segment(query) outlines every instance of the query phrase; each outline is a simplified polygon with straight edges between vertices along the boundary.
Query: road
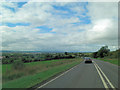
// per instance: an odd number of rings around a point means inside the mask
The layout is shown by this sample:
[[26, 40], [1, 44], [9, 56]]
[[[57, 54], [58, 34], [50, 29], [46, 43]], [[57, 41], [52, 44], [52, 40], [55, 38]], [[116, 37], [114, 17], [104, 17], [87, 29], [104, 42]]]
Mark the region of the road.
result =
[[115, 90], [114, 88], [118, 88], [118, 66], [116, 65], [110, 64], [110, 63], [99, 60], [93, 60], [93, 63], [91, 64], [85, 64], [84, 61], [80, 63], [80, 64], [65, 72], [51, 80], [47, 82], [42, 85], [38, 86], [37, 89], [42, 88], [105, 88], [107, 89], [105, 90], [109, 90], [106, 88], [112, 88]]

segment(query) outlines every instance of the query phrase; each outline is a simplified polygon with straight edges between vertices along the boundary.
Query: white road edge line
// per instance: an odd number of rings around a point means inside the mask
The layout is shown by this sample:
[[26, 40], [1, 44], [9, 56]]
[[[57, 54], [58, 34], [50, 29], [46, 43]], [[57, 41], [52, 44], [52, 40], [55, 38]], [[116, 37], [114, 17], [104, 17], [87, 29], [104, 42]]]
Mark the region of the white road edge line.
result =
[[106, 79], [108, 83], [109, 83], [113, 90], [117, 90], [115, 88], [107, 77], [98, 65], [94, 62], [98, 67], [101, 72]]
[[51, 82], [65, 74], [79, 65], [80, 64], [77, 65], [63, 73], [51, 80], [42, 85], [36, 89], [34, 90], [36, 90], [43, 87]]
[[104, 86], [106, 89], [106, 90], [110, 90], [109, 89], [107, 85], [100, 72], [98, 69], [97, 65], [95, 63], [94, 65], [102, 81]]

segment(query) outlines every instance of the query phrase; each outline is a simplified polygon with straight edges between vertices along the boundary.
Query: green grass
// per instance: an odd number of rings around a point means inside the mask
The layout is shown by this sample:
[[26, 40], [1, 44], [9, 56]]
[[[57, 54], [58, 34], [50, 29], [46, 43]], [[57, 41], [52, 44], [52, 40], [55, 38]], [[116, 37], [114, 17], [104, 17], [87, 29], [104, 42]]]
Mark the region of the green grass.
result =
[[[99, 60], [105, 61], [113, 64], [118, 65], [118, 59], [114, 59], [104, 58], [96, 58]], [[119, 66], [120, 66], [120, 65], [119, 64]]]
[[[58, 59], [56, 60], [41, 61], [28, 63], [23, 63], [26, 65], [31, 67], [37, 65], [46, 65], [47, 64], [48, 65], [54, 62], [54, 63], [57, 62], [68, 60], [71, 61], [69, 60], [74, 60], [72, 59]], [[2, 73], [4, 73], [8, 71], [11, 71], [12, 69], [12, 64], [3, 64], [2, 67]]]
[[[23, 77], [8, 81], [7, 80], [4, 84], [3, 82], [3, 88], [28, 88], [33, 86], [39, 83], [40, 83], [45, 80], [55, 75], [68, 69], [78, 64], [83, 60], [79, 59], [72, 59], [68, 60], [70, 59], [66, 60], [68, 59], [64, 59], [62, 60], [58, 60], [46, 61], [40, 62], [26, 63], [26, 66], [30, 67], [35, 67], [39, 65], [40, 66], [46, 66], [43, 68], [41, 68], [46, 70], [41, 71], [37, 70], [39, 71], [37, 71], [33, 74], [29, 73], [29, 74]], [[11, 68], [12, 71], [12, 69], [10, 65], [9, 65], [7, 66]], [[47, 69], [44, 68], [47, 66], [48, 66]], [[25, 73], [23, 70], [23, 74]], [[14, 72], [13, 76], [15, 74]], [[5, 67], [4, 65], [3, 67]], [[31, 69], [33, 68], [29, 68]]]
[[11, 70], [11, 64], [4, 64], [6, 65], [2, 65], [2, 73], [4, 73], [9, 70]]

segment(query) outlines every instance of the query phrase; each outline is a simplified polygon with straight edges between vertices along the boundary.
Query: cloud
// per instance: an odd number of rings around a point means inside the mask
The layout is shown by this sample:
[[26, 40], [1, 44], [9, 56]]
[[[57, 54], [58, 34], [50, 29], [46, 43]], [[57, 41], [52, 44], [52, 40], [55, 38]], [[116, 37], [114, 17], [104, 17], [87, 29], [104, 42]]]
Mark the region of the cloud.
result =
[[[117, 9], [118, 5], [117, 3], [110, 3], [106, 2], [108, 3], [89, 3], [88, 7], [87, 5], [89, 11], [88, 14], [90, 16], [91, 16], [92, 27], [93, 25], [92, 29], [89, 29], [91, 30], [87, 32], [90, 33], [90, 32], [92, 33], [87, 35], [89, 36], [90, 34], [90, 37], [88, 38], [92, 39], [88, 41], [92, 41], [93, 44], [93, 42], [96, 43], [103, 45], [109, 45], [110, 47], [113, 46], [117, 48], [118, 44], [118, 7]], [[91, 35], [93, 34], [94, 36]]]
[[[98, 50], [101, 46], [106, 45], [110, 46], [111, 51], [116, 49], [118, 44], [117, 39], [118, 30], [117, 25], [118, 27], [117, 20], [117, 3], [71, 3], [67, 2], [63, 3], [62, 2], [56, 3], [48, 2], [44, 3], [36, 2], [38, 3], [32, 2], [28, 2], [23, 5], [23, 6], [19, 8], [17, 4], [18, 3], [7, 3], [3, 5], [0, 4], [0, 7], [2, 7], [2, 23], [9, 23], [13, 24], [20, 23], [30, 23], [30, 25], [24, 26], [18, 26], [12, 27], [5, 25], [0, 26], [0, 29], [2, 33], [2, 49], [5, 50], [31, 50], [50, 51], [94, 51]], [[46, 29], [35, 28], [40, 26], [45, 26], [52, 29], [51, 31], [47, 31], [44, 33], [39, 32]], [[13, 8], [17, 11], [14, 12], [10, 9], [4, 7], [4, 6], [8, 6]], [[88, 19], [90, 19], [91, 23], [87, 23]], [[86, 18], [89, 17], [91, 18]]]

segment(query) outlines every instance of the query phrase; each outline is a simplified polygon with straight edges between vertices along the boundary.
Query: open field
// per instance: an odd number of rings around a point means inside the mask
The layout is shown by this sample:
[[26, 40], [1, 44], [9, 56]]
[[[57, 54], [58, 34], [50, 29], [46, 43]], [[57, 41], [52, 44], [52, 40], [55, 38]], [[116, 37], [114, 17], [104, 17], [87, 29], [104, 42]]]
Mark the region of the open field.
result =
[[56, 74], [64, 71], [80, 63], [83, 60], [80, 58], [76, 58], [72, 59], [64, 59], [56, 60], [44, 61], [38, 62], [24, 63], [25, 65], [24, 69], [20, 70], [16, 70], [12, 68], [12, 64], [6, 64], [2, 66], [3, 74], [3, 88], [28, 88], [33, 86], [51, 77], [52, 76], [56, 75]]

